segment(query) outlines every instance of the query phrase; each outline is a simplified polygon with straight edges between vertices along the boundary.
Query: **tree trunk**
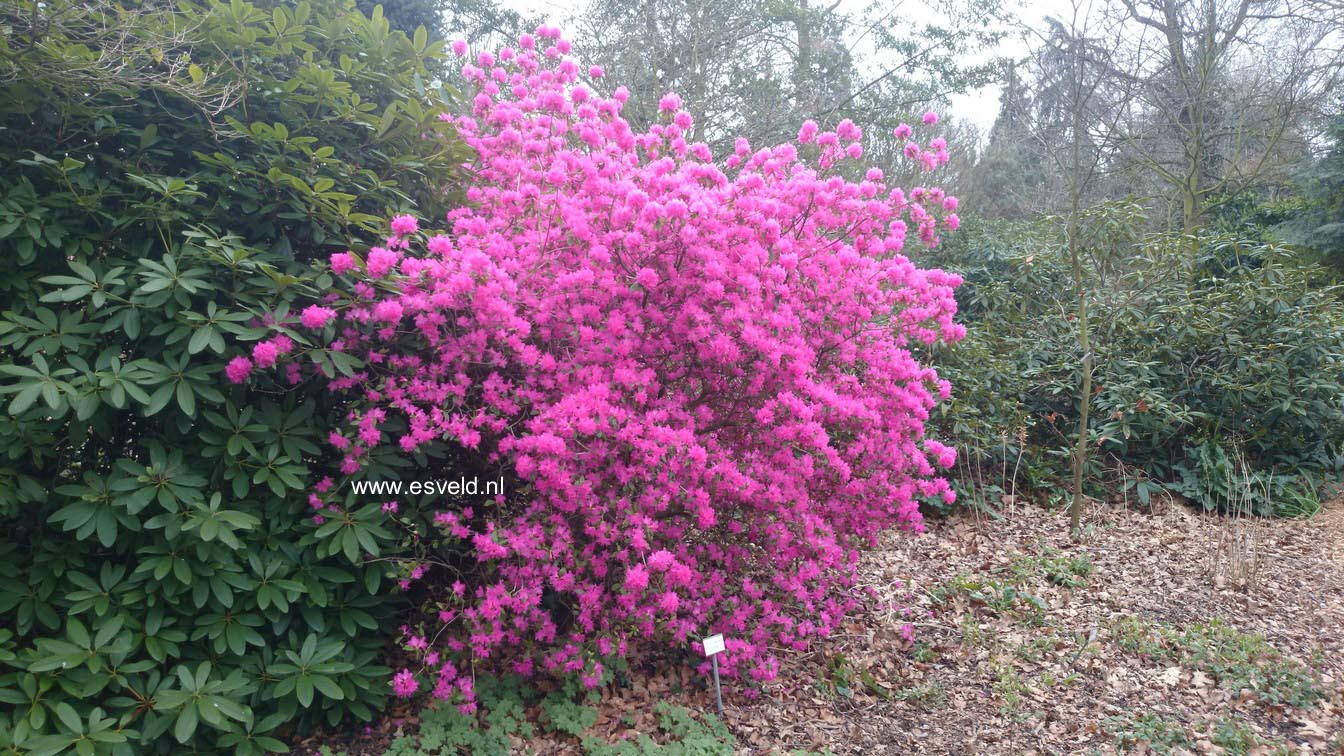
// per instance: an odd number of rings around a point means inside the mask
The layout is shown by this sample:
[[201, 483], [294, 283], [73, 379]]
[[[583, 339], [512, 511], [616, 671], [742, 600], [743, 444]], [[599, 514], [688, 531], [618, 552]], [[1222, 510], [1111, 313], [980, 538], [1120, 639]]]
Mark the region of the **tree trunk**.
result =
[[[1082, 75], [1079, 63], [1080, 51], [1074, 50], [1071, 56], [1072, 91], [1071, 95], [1071, 166], [1069, 183], [1070, 205], [1067, 229], [1067, 241], [1077, 308], [1075, 315], [1078, 342], [1081, 354], [1082, 377], [1080, 386], [1078, 435], [1072, 455], [1073, 491], [1069, 511], [1071, 537], [1076, 541], [1081, 533], [1081, 515], [1084, 503], [1083, 478], [1089, 452], [1089, 420], [1092, 389], [1092, 371], [1093, 359], [1090, 342], [1086, 284], [1084, 280], [1083, 260], [1079, 234], [1083, 184], [1081, 144], [1083, 124]], [[1072, 44], [1078, 45], [1077, 37]]]

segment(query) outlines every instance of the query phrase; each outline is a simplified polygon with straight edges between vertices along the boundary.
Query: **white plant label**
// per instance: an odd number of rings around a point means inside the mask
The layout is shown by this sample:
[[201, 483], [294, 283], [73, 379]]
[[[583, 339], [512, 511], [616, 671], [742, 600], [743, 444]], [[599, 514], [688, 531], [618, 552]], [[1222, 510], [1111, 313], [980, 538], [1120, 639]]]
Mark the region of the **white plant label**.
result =
[[722, 634], [717, 634], [703, 639], [704, 652], [707, 657], [711, 657], [717, 654], [725, 651], [725, 642]]

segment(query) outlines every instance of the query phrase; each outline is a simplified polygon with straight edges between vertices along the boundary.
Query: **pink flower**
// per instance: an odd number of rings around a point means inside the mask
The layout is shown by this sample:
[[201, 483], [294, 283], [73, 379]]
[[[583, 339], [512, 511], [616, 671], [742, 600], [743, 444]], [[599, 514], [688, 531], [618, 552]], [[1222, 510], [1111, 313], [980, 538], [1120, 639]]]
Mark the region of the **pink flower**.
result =
[[391, 222], [391, 231], [397, 236], [405, 236], [411, 234], [416, 233], [418, 229], [418, 221], [413, 215], [398, 215], [393, 218]]
[[394, 694], [399, 697], [406, 698], [412, 696], [418, 689], [419, 685], [413, 674], [408, 670], [403, 669], [394, 676], [392, 685]]
[[932, 110], [929, 110], [924, 113], [922, 117], [922, 122], [926, 125], [933, 125], [937, 123], [939, 119], [937, 113]]
[[369, 275], [376, 278], [384, 276], [398, 264], [401, 255], [382, 247], [375, 247], [369, 250], [367, 262], [367, 271]]
[[604, 69], [600, 66], [593, 65], [589, 69], [589, 76], [594, 79], [604, 77]]
[[659, 609], [668, 614], [673, 614], [678, 610], [680, 602], [679, 595], [671, 590], [662, 594], [658, 602]]
[[658, 285], [659, 281], [659, 277], [657, 273], [649, 268], [645, 267], [640, 269], [636, 275], [636, 282], [642, 287], [646, 289], [650, 289]]
[[468, 48], [466, 41], [461, 39], [452, 40], [451, 47], [454, 54], [459, 57], [463, 57], [466, 55]]
[[436, 257], [440, 257], [449, 254], [453, 251], [453, 247], [451, 238], [443, 235], [436, 235], [430, 239], [427, 246], [430, 253]]
[[[393, 219], [390, 237], [362, 263], [351, 253], [331, 257], [334, 288], [299, 316], [308, 336], [361, 361], [353, 374], [324, 379], [345, 415], [333, 418], [327, 464], [356, 479], [371, 477], [370, 466], [412, 457], [441, 442], [521, 488], [446, 500], [429, 533], [406, 521], [402, 544], [415, 554], [446, 538], [462, 551], [451, 578], [420, 583], [428, 594], [415, 623], [436, 699], [474, 707], [470, 667], [600, 680], [593, 654], [626, 655], [631, 638], [683, 640], [711, 621], [734, 635], [733, 652], [719, 659], [725, 677], [762, 682], [779, 674], [778, 649], [801, 649], [838, 628], [859, 603], [859, 553], [887, 529], [920, 530], [919, 502], [955, 497], [939, 470], [956, 455], [926, 435], [927, 419], [951, 390], [915, 346], [957, 341], [966, 331], [955, 319], [958, 276], [917, 266], [906, 241], [937, 244], [939, 231], [957, 227], [956, 202], [939, 189], [887, 186], [881, 169], [835, 171], [838, 160], [862, 156], [860, 127], [844, 120], [830, 133], [804, 122], [795, 142], [756, 148], [742, 138], [715, 164], [705, 143], [686, 143], [695, 121], [675, 94], [659, 99], [662, 116], [648, 128], [624, 120], [625, 87], [605, 95], [586, 85], [559, 31], [546, 25], [511, 49], [461, 62], [468, 94], [461, 114], [444, 116], [469, 150], [472, 181], [439, 235], [422, 235], [408, 220]], [[892, 132], [914, 161], [934, 168], [949, 159], [942, 139], [922, 150], [905, 123]], [[422, 691], [410, 670], [393, 681], [398, 696]], [[316, 362], [291, 360], [312, 381], [324, 381]], [[558, 624], [548, 598], [564, 595], [567, 619]], [[429, 573], [418, 563], [403, 578], [408, 589]], [[313, 493], [325, 517], [348, 517]]]
[[269, 341], [263, 341], [254, 345], [252, 352], [252, 358], [258, 368], [267, 368], [275, 365], [279, 355], [279, 351], [275, 344]]
[[675, 558], [671, 553], [666, 550], [659, 550], [649, 555], [648, 562], [649, 567], [656, 571], [662, 572], [666, 570], [675, 562]]
[[225, 370], [227, 378], [233, 383], [240, 384], [246, 381], [253, 367], [253, 363], [246, 357], [240, 355], [234, 357], [227, 365]]
[[649, 575], [646, 569], [637, 565], [629, 569], [626, 575], [625, 582], [626, 589], [633, 592], [637, 592], [641, 591], [648, 585], [649, 579]]
[[908, 139], [912, 135], [913, 131], [912, 127], [904, 123], [900, 123], [893, 131], [893, 136], [898, 140]]
[[348, 253], [336, 253], [330, 256], [330, 263], [333, 274], [342, 274], [352, 270], [355, 266], [355, 262], [353, 256]]
[[336, 316], [336, 310], [318, 305], [310, 305], [303, 310], [300, 320], [303, 325], [308, 328], [315, 329], [322, 328]]
[[376, 305], [373, 311], [373, 316], [375, 320], [389, 323], [397, 323], [402, 319], [404, 312], [402, 305], [398, 302], [394, 300], [383, 300]]

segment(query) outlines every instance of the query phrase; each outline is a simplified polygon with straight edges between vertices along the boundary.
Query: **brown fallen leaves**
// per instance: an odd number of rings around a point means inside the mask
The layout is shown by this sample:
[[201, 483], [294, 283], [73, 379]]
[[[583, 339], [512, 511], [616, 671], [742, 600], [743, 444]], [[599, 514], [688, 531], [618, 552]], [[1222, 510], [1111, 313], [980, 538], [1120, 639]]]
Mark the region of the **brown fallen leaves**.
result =
[[[1344, 500], [1336, 500], [1312, 520], [1262, 521], [1234, 534], [1256, 565], [1255, 581], [1221, 580], [1214, 559], [1235, 523], [1172, 503], [1146, 513], [1095, 503], [1087, 515], [1087, 537], [1077, 546], [1067, 537], [1067, 517], [1017, 500], [1002, 520], [964, 515], [932, 523], [925, 535], [892, 534], [863, 561], [864, 584], [878, 592], [887, 608], [859, 616], [810, 653], [786, 656], [778, 679], [752, 701], [730, 684], [724, 689], [725, 718], [741, 753], [788, 753], [803, 749], [848, 754], [1331, 753], [1344, 753]], [[632, 658], [629, 683], [606, 689], [592, 734], [612, 742], [653, 730], [655, 703], [665, 700], [701, 712], [713, 712], [713, 690], [672, 654]], [[1275, 671], [1300, 669], [1319, 693], [1304, 707], [1275, 699], [1264, 687]], [[1227, 668], [1236, 643], [1258, 634], [1265, 638], [1243, 661], [1256, 676], [1244, 687]], [[524, 753], [580, 753], [580, 743], [564, 735], [549, 735], [516, 747]], [[1212, 619], [1228, 638], [1205, 648], [1192, 628], [1208, 627]], [[373, 727], [370, 740], [386, 742], [387, 722]], [[907, 622], [916, 627], [913, 647], [899, 630]]]

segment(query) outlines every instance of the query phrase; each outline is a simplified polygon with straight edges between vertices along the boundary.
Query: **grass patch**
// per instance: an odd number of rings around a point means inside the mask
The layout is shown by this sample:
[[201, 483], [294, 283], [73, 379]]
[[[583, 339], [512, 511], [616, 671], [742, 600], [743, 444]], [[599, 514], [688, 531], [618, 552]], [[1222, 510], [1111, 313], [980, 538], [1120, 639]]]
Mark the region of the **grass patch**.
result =
[[939, 653], [929, 641], [918, 641], [912, 650], [911, 657], [915, 662], [922, 663], [931, 663], [936, 661], [939, 657]]
[[1131, 717], [1109, 717], [1102, 722], [1102, 727], [1114, 740], [1114, 744], [1122, 751], [1138, 750], [1145, 747], [1154, 754], [1167, 754], [1175, 752], [1179, 749], [1191, 749], [1194, 745], [1181, 722], [1173, 718], [1155, 714], [1146, 713]]
[[1034, 637], [1022, 643], [1015, 651], [1015, 655], [1025, 661], [1033, 663], [1042, 661], [1045, 657], [1058, 649], [1060, 644], [1060, 638], [1047, 634]]
[[974, 612], [967, 611], [962, 613], [958, 623], [958, 629], [965, 644], [974, 647], [987, 647], [993, 643], [994, 637], [992, 631], [981, 626]]
[[936, 603], [947, 605], [964, 601], [975, 607], [980, 607], [997, 616], [1011, 615], [1034, 625], [1044, 625], [1047, 607], [1042, 599], [1028, 592], [1021, 590], [1013, 584], [978, 575], [956, 575], [947, 583], [934, 589], [930, 594]]
[[1215, 678], [1223, 687], [1233, 690], [1249, 689], [1260, 701], [1302, 708], [1313, 706], [1326, 692], [1306, 666], [1283, 655], [1260, 635], [1243, 633], [1219, 620], [1189, 625], [1184, 628], [1149, 623], [1136, 618], [1124, 618], [1111, 623], [1110, 629], [1114, 642], [1126, 651], [1164, 663], [1175, 663], [1202, 670]]
[[1015, 712], [1021, 707], [1023, 694], [1028, 690], [1015, 666], [1010, 663], [1005, 664], [995, 662], [993, 668], [995, 678], [991, 686], [994, 693], [1002, 702], [1001, 710], [1006, 713]]
[[1071, 556], [1053, 548], [1049, 548], [1039, 555], [1019, 555], [1009, 564], [1008, 569], [1015, 582], [1019, 583], [1038, 578], [1043, 578], [1049, 583], [1063, 587], [1079, 587], [1087, 585], [1094, 570], [1094, 566], [1089, 556], [1085, 554]]
[[946, 691], [943, 685], [935, 680], [921, 685], [898, 689], [892, 693], [892, 699], [909, 703], [918, 708], [925, 709], [933, 709], [942, 706], [946, 701]]
[[1240, 756], [1254, 751], [1265, 756], [1288, 756], [1296, 752], [1289, 748], [1281, 739], [1266, 740], [1259, 737], [1248, 727], [1237, 720], [1225, 718], [1215, 721], [1211, 740], [1213, 744], [1222, 748], [1231, 756]]

